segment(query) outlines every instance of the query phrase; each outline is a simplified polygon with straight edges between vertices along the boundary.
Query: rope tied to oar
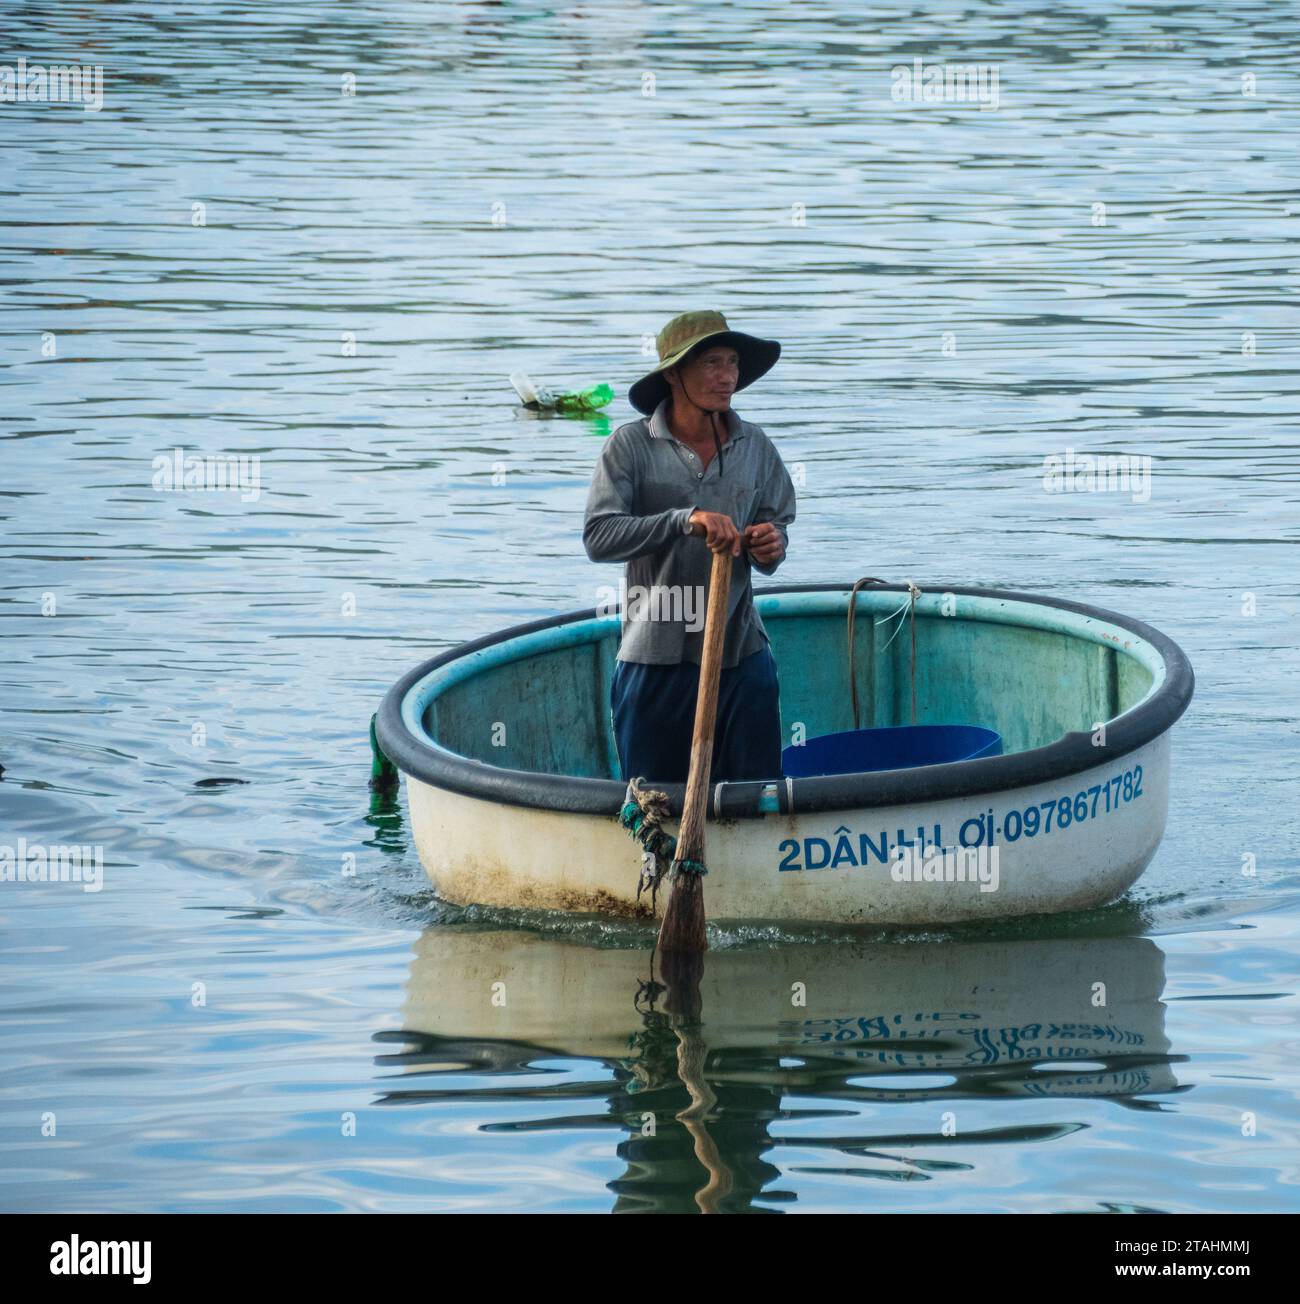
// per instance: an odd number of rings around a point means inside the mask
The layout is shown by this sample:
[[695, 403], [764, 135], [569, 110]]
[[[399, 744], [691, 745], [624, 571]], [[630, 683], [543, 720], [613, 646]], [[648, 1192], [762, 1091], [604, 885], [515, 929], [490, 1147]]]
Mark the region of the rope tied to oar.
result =
[[645, 787], [645, 778], [635, 776], [628, 784], [619, 818], [620, 825], [643, 846], [642, 864], [637, 892], [637, 905], [646, 891], [650, 893], [652, 913], [657, 907], [657, 892], [660, 884], [672, 864], [677, 845], [675, 837], [662, 828], [663, 822], [670, 818], [667, 793]]
[[702, 861], [688, 857], [675, 858], [677, 842], [675, 837], [662, 828], [662, 823], [670, 818], [667, 793], [644, 786], [646, 781], [643, 777], [635, 777], [628, 783], [619, 817], [620, 825], [644, 847], [637, 891], [638, 906], [644, 893], [649, 892], [652, 912], [657, 910], [657, 891], [665, 876], [673, 879], [685, 875], [704, 875], [709, 872]]
[[[855, 583], [850, 593], [848, 607], [847, 652], [854, 729], [860, 728], [860, 713], [857, 686], [855, 652], [855, 631], [856, 597], [861, 588], [869, 584], [886, 584], [890, 582], [876, 577], [863, 577]], [[916, 723], [916, 636], [915, 609], [917, 600], [923, 592], [911, 579], [904, 581], [909, 595], [894, 612], [874, 622], [875, 626], [885, 624], [907, 612], [911, 639], [910, 662], [911, 724]], [[903, 626], [902, 620], [881, 649], [882, 653], [888, 649]]]
[[703, 862], [687, 858], [673, 861], [673, 876], [692, 874], [701, 875], [707, 874], [708, 871]]

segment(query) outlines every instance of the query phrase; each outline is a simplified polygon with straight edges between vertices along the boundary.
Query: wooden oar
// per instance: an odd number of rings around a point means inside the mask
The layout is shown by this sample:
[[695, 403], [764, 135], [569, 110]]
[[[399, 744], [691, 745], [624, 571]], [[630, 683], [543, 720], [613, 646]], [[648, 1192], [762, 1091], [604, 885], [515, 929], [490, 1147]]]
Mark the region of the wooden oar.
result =
[[705, 821], [733, 556], [730, 550], [713, 553], [708, 602], [689, 770], [682, 817], [672, 869], [671, 892], [658, 939], [660, 950], [701, 953], [707, 949], [702, 878], [704, 873]]

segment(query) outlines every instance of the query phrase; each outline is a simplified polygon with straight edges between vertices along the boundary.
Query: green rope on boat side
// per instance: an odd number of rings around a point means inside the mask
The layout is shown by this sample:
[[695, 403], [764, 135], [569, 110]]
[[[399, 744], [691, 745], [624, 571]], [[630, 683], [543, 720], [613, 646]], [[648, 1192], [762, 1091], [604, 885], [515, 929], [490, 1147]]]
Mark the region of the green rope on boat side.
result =
[[633, 799], [624, 804], [620, 813], [620, 824], [649, 851], [659, 855], [670, 857], [676, 849], [676, 838], [662, 829]]
[[696, 860], [687, 858], [673, 861], [673, 875], [704, 875], [708, 872], [704, 864]]
[[650, 891], [652, 913], [656, 908], [658, 887], [668, 870], [677, 846], [677, 839], [661, 827], [661, 822], [669, 818], [668, 799], [665, 793], [643, 787], [644, 779], [633, 778], [628, 784], [624, 802], [619, 813], [619, 822], [643, 847], [641, 872], [637, 893], [638, 904], [644, 892]]
[[393, 792], [400, 786], [400, 774], [393, 762], [384, 754], [378, 742], [376, 730], [376, 716], [372, 715], [369, 728], [369, 735], [372, 754], [371, 776], [369, 782], [369, 787], [376, 792]]

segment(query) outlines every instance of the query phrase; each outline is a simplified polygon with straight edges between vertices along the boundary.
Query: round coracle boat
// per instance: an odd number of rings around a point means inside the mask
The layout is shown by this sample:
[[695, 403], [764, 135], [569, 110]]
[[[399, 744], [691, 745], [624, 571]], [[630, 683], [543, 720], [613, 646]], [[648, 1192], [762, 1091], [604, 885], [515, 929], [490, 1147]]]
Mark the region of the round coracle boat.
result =
[[[797, 745], [837, 734], [951, 726], [948, 732], [998, 736], [998, 748], [960, 760], [716, 784], [709, 792], [707, 900], [710, 919], [917, 925], [1083, 909], [1121, 897], [1148, 865], [1163, 835], [1168, 804], [1171, 729], [1191, 700], [1194, 680], [1188, 660], [1170, 638], [1130, 617], [1053, 597], [964, 587], [826, 584], [774, 586], [755, 593], [755, 602], [778, 665], [783, 736]], [[410, 818], [421, 861], [441, 897], [455, 903], [649, 916], [652, 906], [638, 891], [639, 850], [619, 821], [628, 790], [620, 776], [608, 702], [621, 625], [593, 608], [526, 623], [460, 645], [414, 668], [386, 694], [375, 724], [380, 747], [407, 779]], [[680, 818], [684, 785], [662, 785], [671, 818]]]

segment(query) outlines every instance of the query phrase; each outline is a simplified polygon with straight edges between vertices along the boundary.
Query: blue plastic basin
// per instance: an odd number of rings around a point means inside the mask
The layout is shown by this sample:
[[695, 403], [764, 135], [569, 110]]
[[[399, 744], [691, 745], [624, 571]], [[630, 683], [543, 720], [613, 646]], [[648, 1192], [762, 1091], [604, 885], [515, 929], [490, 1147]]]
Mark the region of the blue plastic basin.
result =
[[1002, 738], [997, 732], [982, 727], [965, 725], [917, 725], [854, 730], [810, 738], [802, 745], [786, 747], [782, 754], [783, 774], [788, 777], [809, 777], [849, 773], [891, 770], [948, 763], [1002, 754]]

